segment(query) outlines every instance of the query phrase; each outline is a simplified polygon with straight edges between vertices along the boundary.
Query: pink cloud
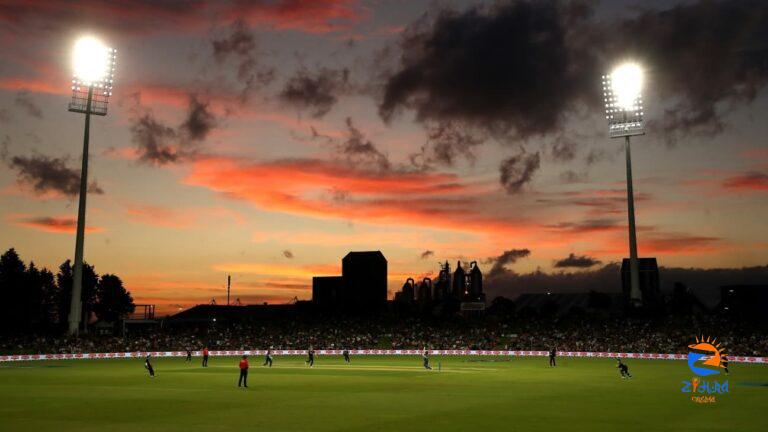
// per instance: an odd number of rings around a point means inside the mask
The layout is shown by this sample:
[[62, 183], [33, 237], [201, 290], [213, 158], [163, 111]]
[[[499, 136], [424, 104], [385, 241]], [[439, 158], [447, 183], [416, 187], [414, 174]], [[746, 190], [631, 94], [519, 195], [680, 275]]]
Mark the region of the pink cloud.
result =
[[735, 175], [727, 178], [722, 181], [722, 187], [728, 190], [746, 192], [764, 192], [768, 191], [768, 175], [760, 172], [749, 172], [743, 174]]

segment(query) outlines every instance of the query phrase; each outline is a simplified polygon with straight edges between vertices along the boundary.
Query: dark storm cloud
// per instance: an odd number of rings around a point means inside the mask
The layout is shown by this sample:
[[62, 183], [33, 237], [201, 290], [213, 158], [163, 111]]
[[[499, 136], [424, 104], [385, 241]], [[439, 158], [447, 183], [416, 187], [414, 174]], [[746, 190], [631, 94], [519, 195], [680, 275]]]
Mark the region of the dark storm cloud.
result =
[[214, 58], [219, 64], [224, 64], [233, 59], [237, 65], [237, 78], [244, 86], [240, 96], [241, 101], [245, 102], [257, 85], [266, 86], [275, 78], [275, 72], [273, 68], [260, 65], [259, 60], [258, 42], [255, 35], [251, 32], [243, 20], [237, 20], [229, 27], [224, 35], [212, 38], [211, 42]]
[[588, 179], [588, 175], [585, 171], [580, 173], [573, 170], [567, 170], [560, 173], [559, 177], [562, 182], [566, 184], [580, 183], [584, 182]]
[[357, 168], [373, 169], [379, 171], [389, 171], [392, 167], [389, 158], [379, 150], [373, 142], [366, 137], [364, 133], [355, 126], [352, 119], [349, 116], [345, 121], [346, 131], [345, 136], [340, 140], [330, 136], [320, 134], [314, 127], [310, 128], [313, 140], [320, 140], [333, 151], [334, 158], [341, 159], [344, 163]]
[[559, 268], [588, 268], [592, 267], [601, 263], [601, 261], [591, 257], [584, 255], [578, 256], [572, 253], [570, 253], [568, 257], [558, 260], [554, 263], [554, 267]]
[[361, 131], [354, 126], [352, 119], [348, 117], [346, 120], [347, 133], [347, 137], [338, 148], [339, 152], [351, 163], [356, 165], [371, 166], [383, 171], [391, 168], [389, 158], [381, 152]]
[[204, 140], [212, 129], [216, 126], [217, 122], [215, 116], [210, 112], [209, 103], [200, 101], [196, 95], [190, 95], [188, 110], [186, 119], [179, 128], [186, 136], [189, 140], [196, 141], [200, 141]]
[[610, 51], [634, 57], [647, 66], [652, 87], [663, 100], [674, 100], [662, 119], [651, 122], [650, 126], [658, 128], [668, 136], [690, 133], [719, 133], [724, 127], [723, 112], [718, 110], [718, 105], [724, 102], [731, 106], [752, 102], [768, 82], [768, 3], [764, 1], [700, 1], [696, 3], [681, 4], [664, 11], [645, 10], [633, 18], [617, 23], [612, 33], [625, 36], [614, 39]]
[[420, 254], [420, 259], [422, 259], [422, 260], [430, 258], [434, 256], [434, 251], [430, 250], [426, 250]]
[[506, 251], [499, 256], [494, 258], [487, 258], [484, 262], [488, 264], [493, 264], [488, 277], [493, 277], [509, 271], [505, 266], [516, 263], [519, 259], [527, 257], [531, 254], [530, 249], [513, 249]]
[[294, 254], [289, 250], [284, 250], [282, 253], [282, 255], [286, 258], [290, 259], [294, 258]]
[[576, 157], [577, 143], [574, 141], [563, 136], [559, 136], [552, 144], [551, 149], [551, 155], [554, 160], [558, 162], [567, 162], [571, 161]]
[[587, 166], [593, 165], [602, 161], [612, 160], [613, 156], [609, 152], [604, 149], [591, 148], [585, 158], [585, 162]]
[[669, 140], [680, 134], [720, 132], [724, 126], [723, 117], [731, 108], [751, 102], [768, 84], [768, 3], [759, 1], [702, 1], [678, 5], [662, 10], [641, 9], [614, 20], [592, 20], [592, 2], [539, 1], [503, 1], [492, 6], [474, 6], [461, 11], [442, 9], [417, 21], [404, 32], [399, 43], [399, 64], [391, 71], [385, 72], [379, 107], [381, 117], [388, 122], [402, 109], [411, 109], [421, 123], [460, 121], [486, 131], [494, 136], [523, 139], [560, 132], [566, 119], [582, 108], [587, 108], [594, 114], [602, 111], [599, 77], [617, 62], [627, 58], [635, 59], [646, 68], [649, 91], [666, 111], [661, 119], [650, 118], [649, 125]]
[[7, 134], [6, 133], [3, 137], [2, 141], [0, 141], [0, 160], [5, 161], [7, 160], [9, 153], [9, 149], [11, 142], [11, 137]]
[[429, 169], [434, 164], [449, 166], [454, 166], [456, 160], [462, 158], [471, 162], [475, 161], [474, 148], [482, 144], [486, 138], [482, 132], [472, 131], [467, 127], [460, 126], [455, 122], [443, 121], [426, 127], [427, 140], [418, 153], [414, 153], [409, 156], [412, 165], [422, 169]]
[[231, 55], [247, 60], [255, 60], [252, 56], [257, 48], [257, 44], [255, 36], [249, 31], [247, 26], [244, 21], [239, 20], [234, 22], [228, 32], [228, 34], [221, 38], [213, 38], [211, 41], [215, 58], [222, 63]]
[[[33, 155], [28, 157], [14, 156], [8, 162], [9, 167], [17, 171], [17, 178], [20, 183], [31, 186], [37, 194], [55, 193], [73, 197], [79, 194], [80, 182], [80, 171], [67, 166], [68, 158], [55, 158], [42, 155]], [[105, 192], [93, 181], [88, 188], [89, 193], [102, 194]]]
[[540, 157], [539, 152], [533, 153], [528, 153], [522, 152], [517, 155], [511, 157], [503, 161], [500, 166], [500, 183], [509, 194], [514, 194], [519, 193], [526, 184], [530, 182], [534, 174], [540, 168]]
[[186, 153], [173, 144], [176, 140], [176, 130], [156, 120], [153, 115], [149, 113], [145, 113], [132, 121], [130, 129], [132, 140], [137, 146], [140, 161], [155, 165], [163, 165], [176, 162]]
[[524, 138], [549, 133], [560, 128], [565, 111], [592, 89], [600, 90], [594, 82], [598, 75], [592, 53], [580, 44], [579, 30], [584, 28], [590, 9], [578, 3], [561, 4], [554, 1], [532, 2], [505, 2], [489, 7], [474, 6], [464, 11], [441, 10], [433, 20], [424, 19], [409, 27], [404, 34], [400, 45], [402, 52], [399, 68], [387, 78], [379, 108], [381, 116], [389, 122], [400, 108], [412, 108], [420, 121], [462, 121], [481, 127], [494, 134], [512, 134]]
[[200, 144], [206, 139], [212, 129], [217, 126], [218, 121], [211, 111], [208, 103], [201, 101], [197, 95], [193, 94], [189, 96], [189, 103], [184, 121], [176, 129], [157, 120], [151, 112], [144, 112], [132, 118], [130, 129], [132, 140], [137, 147], [139, 161], [153, 165], [163, 165], [185, 161], [197, 154], [200, 148]]
[[43, 114], [41, 108], [33, 101], [28, 91], [21, 91], [16, 94], [15, 103], [25, 111], [29, 115], [38, 119], [43, 119]]
[[278, 97], [285, 102], [301, 110], [306, 109], [311, 111], [313, 117], [318, 118], [327, 114], [338, 101], [338, 96], [343, 92], [349, 81], [349, 73], [348, 69], [338, 70], [324, 68], [311, 72], [303, 68], [286, 82]]

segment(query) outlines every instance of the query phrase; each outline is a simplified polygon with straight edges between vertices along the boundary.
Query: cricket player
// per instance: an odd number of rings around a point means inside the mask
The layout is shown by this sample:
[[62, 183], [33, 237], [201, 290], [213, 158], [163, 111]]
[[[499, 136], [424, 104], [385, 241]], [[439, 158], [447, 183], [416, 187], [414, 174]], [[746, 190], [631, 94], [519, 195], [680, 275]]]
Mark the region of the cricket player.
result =
[[265, 358], [264, 364], [261, 366], [267, 366], [272, 367], [273, 362], [272, 355], [272, 347], [270, 347], [267, 351]]
[[247, 359], [247, 355], [243, 355], [241, 361], [239, 362], [240, 376], [239, 374], [238, 387], [244, 386], [243, 387], [247, 388], [247, 379], [249, 364]]
[[149, 376], [154, 379], [155, 375], [153, 367], [151, 363], [151, 355], [147, 354], [145, 358], [145, 368], [149, 372]]
[[308, 358], [306, 362], [304, 363], [307, 363], [309, 367], [313, 367], [314, 361], [314, 353], [315, 355], [314, 349], [310, 346], [309, 350], [307, 352]]
[[422, 358], [423, 362], [423, 367], [428, 370], [432, 369], [429, 364], [429, 352], [425, 347], [423, 350]]
[[617, 358], [617, 367], [620, 371], [621, 376], [623, 379], [626, 378], [632, 378], [631, 374], [628, 371], [628, 366], [623, 363], [622, 362], [620, 358]]

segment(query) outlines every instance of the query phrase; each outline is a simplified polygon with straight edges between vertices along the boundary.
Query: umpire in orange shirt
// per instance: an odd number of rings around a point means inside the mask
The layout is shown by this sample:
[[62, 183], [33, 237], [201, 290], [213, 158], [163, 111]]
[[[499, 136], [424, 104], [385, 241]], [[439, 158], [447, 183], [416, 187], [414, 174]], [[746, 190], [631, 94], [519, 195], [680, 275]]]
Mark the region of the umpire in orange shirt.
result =
[[240, 374], [238, 383], [238, 387], [244, 386], [243, 387], [247, 388], [247, 379], [249, 364], [247, 359], [247, 355], [243, 355], [239, 365], [240, 370]]

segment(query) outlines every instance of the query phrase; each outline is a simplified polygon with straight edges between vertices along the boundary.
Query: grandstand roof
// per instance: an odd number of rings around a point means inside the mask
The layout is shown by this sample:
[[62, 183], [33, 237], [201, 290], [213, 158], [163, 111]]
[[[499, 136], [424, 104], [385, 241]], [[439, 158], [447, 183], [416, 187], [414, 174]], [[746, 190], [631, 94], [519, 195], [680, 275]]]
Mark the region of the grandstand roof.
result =
[[265, 304], [261, 305], [230, 306], [222, 305], [198, 305], [173, 315], [166, 319], [169, 324], [180, 323], [197, 323], [212, 322], [214, 318], [218, 321], [235, 321], [274, 318], [282, 317], [295, 314], [299, 308], [297, 304]]

